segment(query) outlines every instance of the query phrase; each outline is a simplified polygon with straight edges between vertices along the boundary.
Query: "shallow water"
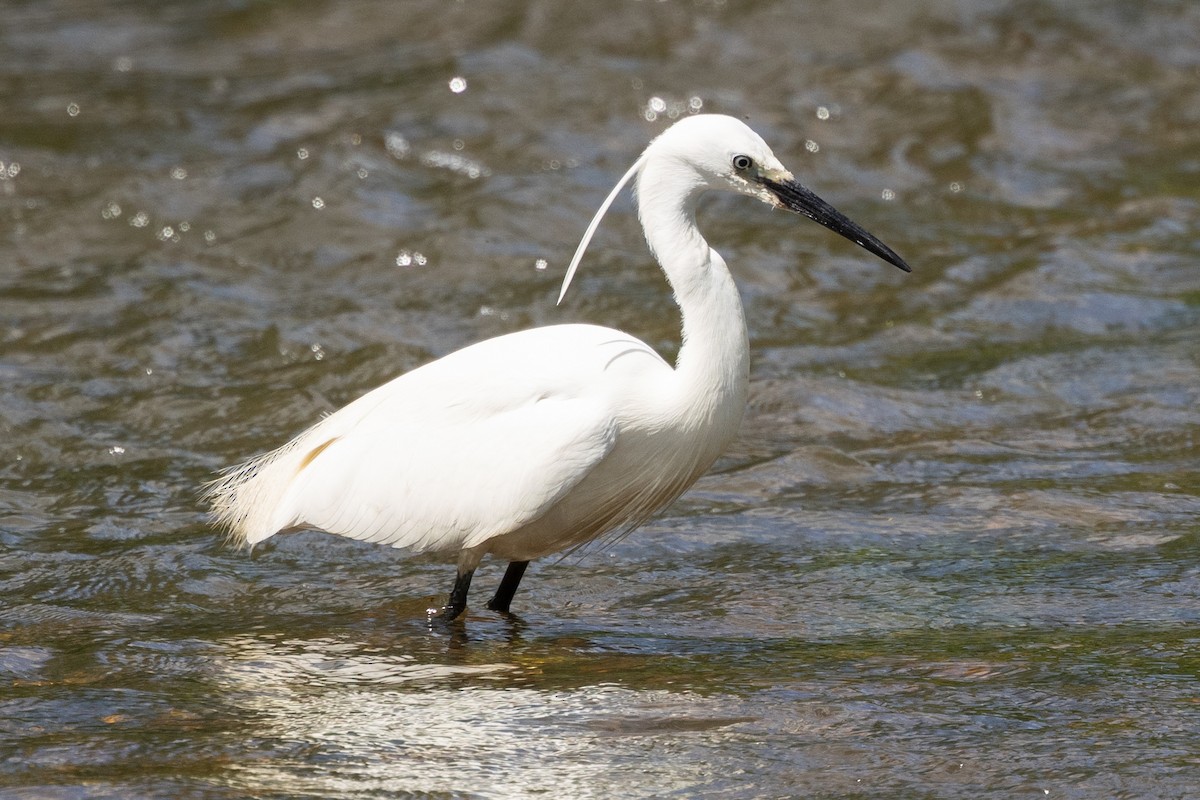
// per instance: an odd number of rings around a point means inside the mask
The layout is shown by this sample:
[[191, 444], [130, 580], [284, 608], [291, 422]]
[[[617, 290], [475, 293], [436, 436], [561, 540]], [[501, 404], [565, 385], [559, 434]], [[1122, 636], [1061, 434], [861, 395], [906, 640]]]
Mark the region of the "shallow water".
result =
[[[1196, 3], [626, 3], [9, 3], [0, 7], [0, 434], [0, 795], [13, 798], [370, 797], [1191, 797], [1200, 781], [1200, 569], [1200, 41]], [[608, 217], [563, 308], [553, 305], [562, 272], [591, 213], [650, 136], [695, 109], [743, 115], [805, 182], [903, 254], [916, 269], [907, 277], [814, 225], [734, 197], [707, 201], [701, 227], [732, 266], [746, 303], [754, 355], [752, 401], [739, 439], [715, 470], [665, 514], [616, 546], [533, 564], [508, 621], [476, 608], [453, 634], [427, 631], [423, 611], [450, 587], [450, 565], [310, 532], [281, 537], [249, 556], [224, 547], [196, 495], [216, 470], [280, 443], [321, 415], [398, 373], [484, 337], [539, 324], [582, 319], [626, 328], [672, 356], [679, 322], [625, 198]], [[474, 602], [498, 581], [502, 565], [484, 564]]]

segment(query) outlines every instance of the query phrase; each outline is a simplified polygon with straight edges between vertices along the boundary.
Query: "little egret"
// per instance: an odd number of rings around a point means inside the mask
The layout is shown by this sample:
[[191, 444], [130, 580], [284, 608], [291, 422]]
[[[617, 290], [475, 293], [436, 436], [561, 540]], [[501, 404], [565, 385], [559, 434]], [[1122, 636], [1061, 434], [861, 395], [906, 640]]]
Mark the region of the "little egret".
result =
[[469, 346], [400, 376], [335, 412], [281, 447], [232, 469], [210, 485], [207, 494], [216, 521], [236, 542], [249, 546], [281, 532], [307, 528], [418, 551], [457, 553], [457, 575], [446, 606], [429, 612], [449, 622], [464, 611], [472, 575], [485, 554], [508, 561], [508, 568], [487, 608], [506, 613], [529, 560], [585, 544], [603, 534], [628, 532], [676, 499], [709, 468], [737, 433], [747, 398], [749, 349], [742, 304], [730, 272], [696, 227], [695, 209], [705, 190], [732, 191], [807, 216], [906, 272], [911, 269], [894, 251], [797, 182], [758, 135], [734, 117], [697, 114], [680, 120], [654, 140], [614, 187], [591, 221], [566, 272], [559, 298], [561, 302], [599, 222], [624, 185], [635, 178], [638, 213], [649, 245], [673, 291], [682, 317], [682, 342], [674, 368], [644, 342], [619, 330], [584, 324], [554, 325], [500, 336]]

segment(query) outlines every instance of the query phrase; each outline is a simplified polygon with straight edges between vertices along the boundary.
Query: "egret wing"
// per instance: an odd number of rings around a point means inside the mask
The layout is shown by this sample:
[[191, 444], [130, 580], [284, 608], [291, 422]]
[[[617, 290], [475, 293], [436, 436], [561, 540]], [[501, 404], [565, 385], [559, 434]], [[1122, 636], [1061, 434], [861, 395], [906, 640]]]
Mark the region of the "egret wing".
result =
[[354, 538], [420, 549], [445, 549], [474, 545], [538, 519], [603, 460], [615, 444], [617, 428], [612, 391], [613, 381], [642, 386], [670, 368], [651, 348], [620, 332], [588, 325], [565, 325], [524, 331], [478, 343], [401, 376], [355, 400], [279, 448], [236, 467], [211, 484], [205, 493], [216, 519], [236, 542], [252, 545], [282, 531], [310, 526]]
[[412, 420], [384, 427], [370, 423], [324, 445], [300, 471], [284, 496], [281, 512], [290, 519], [280, 528], [311, 527], [358, 539], [429, 551], [461, 548], [519, 528], [541, 516], [611, 450], [616, 434], [613, 423], [593, 402], [567, 398], [545, 398], [470, 420]]
[[311, 444], [279, 502], [271, 526], [275, 531], [308, 526], [352, 538], [421, 550], [456, 550], [517, 529], [541, 516], [610, 452], [616, 437], [615, 422], [597, 401], [566, 397], [539, 397], [502, 409], [452, 408], [418, 418], [396, 418], [385, 404], [350, 429]]

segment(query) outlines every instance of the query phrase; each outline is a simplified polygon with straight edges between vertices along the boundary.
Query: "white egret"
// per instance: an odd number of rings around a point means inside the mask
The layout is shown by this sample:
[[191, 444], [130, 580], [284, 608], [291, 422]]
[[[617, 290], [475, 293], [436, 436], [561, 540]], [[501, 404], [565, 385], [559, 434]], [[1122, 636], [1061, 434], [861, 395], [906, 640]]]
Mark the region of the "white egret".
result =
[[682, 313], [682, 342], [674, 367], [639, 339], [617, 330], [585, 324], [554, 325], [500, 336], [469, 346], [398, 377], [330, 415], [283, 446], [232, 469], [210, 485], [207, 494], [216, 520], [236, 542], [250, 546], [282, 531], [313, 529], [413, 550], [458, 554], [456, 581], [440, 616], [449, 621], [463, 612], [473, 572], [486, 554], [510, 562], [488, 608], [506, 613], [529, 560], [581, 545], [609, 532], [628, 532], [677, 498], [708, 469], [737, 433], [747, 397], [749, 349], [742, 304], [729, 270], [696, 228], [695, 208], [705, 190], [733, 191], [805, 215], [908, 273], [910, 269], [895, 252], [798, 183], [756, 133], [734, 117], [698, 114], [681, 120], [654, 140], [615, 186], [590, 223], [565, 275], [560, 303], [597, 225], [623, 186], [634, 177], [639, 215], [649, 247], [659, 262]]

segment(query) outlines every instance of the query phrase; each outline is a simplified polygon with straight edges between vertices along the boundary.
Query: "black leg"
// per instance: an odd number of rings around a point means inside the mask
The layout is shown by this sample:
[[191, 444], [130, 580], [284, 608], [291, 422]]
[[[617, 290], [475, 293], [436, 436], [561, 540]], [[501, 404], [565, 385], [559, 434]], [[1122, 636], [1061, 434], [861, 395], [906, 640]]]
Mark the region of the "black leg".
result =
[[446, 605], [437, 611], [430, 609], [430, 620], [436, 618], [444, 622], [450, 622], [459, 616], [466, 608], [468, 594], [474, 571], [470, 570], [465, 573], [461, 572], [457, 574], [455, 582]]
[[505, 574], [493, 598], [487, 603], [487, 607], [492, 610], [508, 614], [510, 605], [529, 562], [525, 561], [515, 561], [509, 563]]

